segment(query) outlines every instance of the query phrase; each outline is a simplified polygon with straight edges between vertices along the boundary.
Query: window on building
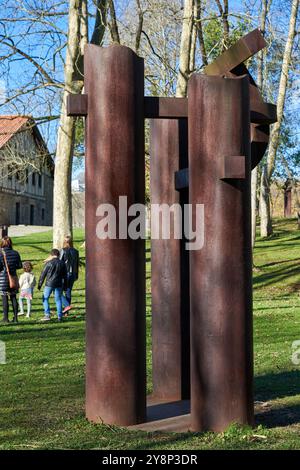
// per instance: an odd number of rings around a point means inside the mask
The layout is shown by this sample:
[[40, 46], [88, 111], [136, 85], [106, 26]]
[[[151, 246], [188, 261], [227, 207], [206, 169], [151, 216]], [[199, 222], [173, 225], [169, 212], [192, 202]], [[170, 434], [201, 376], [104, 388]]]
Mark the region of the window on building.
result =
[[30, 225], [34, 225], [34, 221], [35, 217], [34, 216], [35, 210], [34, 205], [30, 205]]
[[42, 221], [44, 221], [45, 217], [45, 210], [46, 209], [42, 208], [42, 214], [41, 212]]
[[38, 176], [38, 187], [41, 188], [42, 186], [42, 176], [40, 173]]
[[29, 173], [27, 168], [26, 170], [26, 183], [30, 182], [29, 181]]
[[16, 206], [15, 221], [16, 225], [19, 225], [20, 223], [20, 203], [18, 202], [17, 201]]
[[36, 174], [34, 173], [32, 173], [32, 186], [35, 186], [36, 184]]

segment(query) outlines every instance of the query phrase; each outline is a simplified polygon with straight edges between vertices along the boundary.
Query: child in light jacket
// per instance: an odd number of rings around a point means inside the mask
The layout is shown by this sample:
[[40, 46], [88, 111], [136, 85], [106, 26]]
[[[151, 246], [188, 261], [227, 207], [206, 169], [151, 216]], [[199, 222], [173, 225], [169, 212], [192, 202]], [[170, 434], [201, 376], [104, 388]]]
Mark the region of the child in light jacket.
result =
[[27, 313], [26, 318], [30, 318], [31, 312], [31, 306], [33, 295], [34, 288], [36, 284], [36, 278], [32, 272], [33, 268], [32, 264], [28, 261], [23, 263], [24, 273], [20, 276], [19, 281], [20, 288], [19, 303], [20, 310], [19, 315], [24, 315], [23, 299], [26, 299], [27, 303]]

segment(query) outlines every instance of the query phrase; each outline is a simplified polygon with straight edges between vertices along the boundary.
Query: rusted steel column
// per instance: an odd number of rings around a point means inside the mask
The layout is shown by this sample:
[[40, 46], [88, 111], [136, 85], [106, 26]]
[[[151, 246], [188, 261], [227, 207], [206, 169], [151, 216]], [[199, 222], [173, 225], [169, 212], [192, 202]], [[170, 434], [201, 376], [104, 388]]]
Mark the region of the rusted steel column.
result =
[[111, 204], [118, 209], [119, 196], [128, 196], [128, 207], [134, 203], [144, 203], [145, 192], [144, 171], [144, 61], [128, 48], [116, 45], [105, 48], [89, 45], [85, 48], [85, 92], [88, 96], [88, 113], [86, 123], [86, 255], [87, 273], [86, 277], [87, 347], [86, 370], [86, 413], [88, 420], [123, 425], [131, 425], [145, 421], [146, 399], [145, 348], [145, 245], [144, 240], [118, 239], [99, 240], [96, 235], [96, 227], [100, 219], [96, 215], [97, 208], [101, 203]]
[[291, 217], [292, 211], [292, 200], [291, 195], [292, 197], [291, 187], [286, 187], [284, 190], [284, 217], [287, 218]]
[[247, 77], [228, 79], [220, 77], [210, 77], [194, 74], [189, 83], [189, 174], [190, 202], [195, 210], [195, 204], [204, 204], [205, 240], [202, 250], [190, 252], [191, 337], [191, 402], [192, 428], [197, 431], [204, 430], [222, 431], [232, 422], [253, 424], [252, 368], [252, 284], [251, 263], [250, 158], [249, 85]]
[[[151, 248], [152, 319], [153, 385], [155, 398], [173, 401], [189, 398], [190, 381], [189, 372], [189, 275], [188, 254], [185, 250], [183, 240], [174, 239], [174, 230], [171, 224], [171, 239], [152, 239]], [[182, 168], [186, 168], [188, 164], [187, 119], [174, 120], [158, 119], [150, 121], [151, 153], [150, 173], [151, 199], [151, 204], [166, 204], [170, 206], [174, 204], [183, 204], [187, 195], [187, 190], [181, 192], [175, 191], [175, 172]], [[158, 221], [152, 220], [152, 224]]]

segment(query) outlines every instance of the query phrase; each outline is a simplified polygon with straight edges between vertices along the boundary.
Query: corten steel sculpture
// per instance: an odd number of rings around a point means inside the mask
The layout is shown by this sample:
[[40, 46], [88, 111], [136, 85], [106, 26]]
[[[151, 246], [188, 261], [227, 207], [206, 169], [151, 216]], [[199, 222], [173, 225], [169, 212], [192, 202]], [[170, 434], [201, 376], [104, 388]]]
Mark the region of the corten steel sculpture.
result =
[[[205, 242], [202, 250], [186, 252], [181, 240], [152, 240], [153, 356], [154, 395], [157, 399], [178, 400], [191, 396], [191, 430], [223, 430], [232, 422], [253, 424], [252, 317], [250, 189], [251, 170], [262, 158], [268, 143], [269, 125], [276, 120], [276, 107], [263, 102], [254, 81], [243, 63], [266, 45], [258, 29], [243, 38], [205, 69], [206, 75], [194, 74], [189, 82], [188, 99], [144, 97], [144, 81], [143, 62], [132, 50], [122, 46], [99, 47], [88, 44], [85, 51], [85, 95], [68, 96], [68, 112], [70, 116], [86, 115], [86, 165], [87, 335], [86, 414], [91, 421], [128, 425], [140, 423], [146, 420], [145, 313], [145, 246], [142, 240], [99, 240], [96, 235], [97, 225], [97, 208], [102, 202], [118, 206], [118, 196], [128, 196], [128, 204], [144, 202], [144, 118], [151, 118], [151, 202], [205, 204]], [[191, 348], [191, 372], [189, 368], [189, 352]]]

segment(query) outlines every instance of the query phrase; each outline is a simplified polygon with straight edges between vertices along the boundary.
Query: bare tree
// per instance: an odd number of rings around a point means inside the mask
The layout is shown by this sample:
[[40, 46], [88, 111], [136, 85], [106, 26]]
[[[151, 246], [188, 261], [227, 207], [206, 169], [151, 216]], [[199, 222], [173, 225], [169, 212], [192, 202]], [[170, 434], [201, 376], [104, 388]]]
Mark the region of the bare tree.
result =
[[260, 209], [261, 222], [260, 227], [261, 236], [264, 237], [269, 236], [272, 232], [272, 224], [270, 212], [270, 184], [273, 172], [275, 167], [276, 155], [279, 144], [281, 126], [282, 126], [289, 73], [292, 56], [293, 47], [296, 34], [296, 28], [297, 16], [299, 5], [299, 0], [292, 0], [288, 34], [285, 46], [282, 63], [278, 93], [277, 104], [277, 121], [273, 126], [271, 131], [269, 147], [267, 158], [267, 163], [262, 174], [261, 186]]
[[204, 4], [203, 0], [197, 0], [197, 6], [196, 4], [197, 12], [196, 10], [197, 27], [197, 31], [199, 44], [201, 55], [203, 65], [205, 66], [208, 64], [206, 47], [205, 44], [203, 29], [202, 24], [202, 17], [204, 9]]
[[[257, 193], [258, 171], [257, 165], [252, 171], [251, 178], [251, 202], [252, 224], [252, 247], [255, 243], [256, 233], [257, 203]], [[262, 93], [263, 91], [263, 75], [264, 62], [265, 50], [263, 50], [258, 53], [257, 66], [257, 85]], [[271, 6], [272, 0], [261, 0], [261, 18], [260, 27], [263, 37], [265, 34], [267, 15]]]
[[78, 69], [81, 52], [81, 41], [87, 42], [87, 38], [81, 34], [81, 26], [86, 23], [83, 18], [83, 12], [86, 11], [86, 0], [70, 0], [69, 8], [68, 31], [68, 37], [64, 73], [64, 88], [60, 121], [58, 132], [55, 162], [54, 187], [53, 214], [53, 245], [57, 248], [61, 248], [64, 237], [68, 234], [72, 234], [72, 227], [71, 180], [75, 130], [75, 118], [67, 116], [66, 108], [67, 96], [71, 93], [80, 93], [83, 86], [83, 80], [78, 80], [74, 81], [74, 77], [78, 77], [78, 73], [83, 72]]
[[177, 81], [176, 97], [186, 97], [187, 93], [187, 85], [189, 77], [194, 67], [196, 34], [195, 27], [195, 4], [194, 0], [185, 0], [184, 5], [182, 28], [180, 52], [179, 63], [179, 69]]
[[116, 14], [114, 2], [114, 0], [108, 0], [108, 3], [110, 15], [110, 19], [108, 23], [108, 26], [110, 31], [111, 37], [113, 42], [120, 44], [121, 43], [120, 38], [119, 31]]
[[228, 0], [223, 0], [223, 6], [221, 0], [215, 0], [215, 2], [219, 11], [222, 20], [223, 28], [223, 50], [225, 50], [228, 48], [229, 40], [229, 32], [230, 30], [228, 18], [229, 13], [229, 9]]

